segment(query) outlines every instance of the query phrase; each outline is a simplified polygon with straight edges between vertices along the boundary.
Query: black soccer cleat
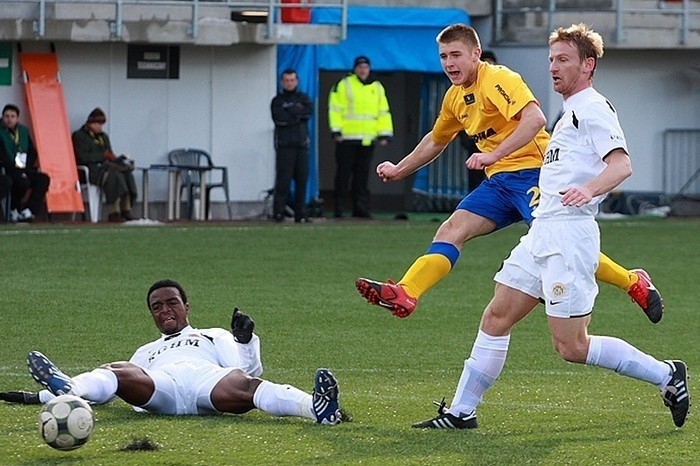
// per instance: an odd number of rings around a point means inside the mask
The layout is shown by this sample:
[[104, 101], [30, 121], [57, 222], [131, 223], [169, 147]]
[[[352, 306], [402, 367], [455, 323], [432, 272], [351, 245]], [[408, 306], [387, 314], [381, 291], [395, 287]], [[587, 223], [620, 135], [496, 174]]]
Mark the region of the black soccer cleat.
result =
[[412, 425], [413, 428], [436, 429], [473, 429], [478, 427], [476, 412], [475, 410], [463, 416], [456, 416], [446, 411], [445, 406], [446, 404], [444, 399], [440, 402], [434, 402], [438, 407], [438, 416]]
[[255, 324], [252, 318], [242, 313], [236, 306], [233, 312], [231, 325], [232, 333], [236, 342], [246, 344], [250, 342], [252, 338]]
[[39, 399], [39, 395], [37, 392], [19, 391], [11, 391], [9, 392], [0, 392], [0, 400], [2, 400], [11, 403], [15, 403], [29, 405], [34, 405], [41, 404]]
[[683, 427], [691, 405], [691, 399], [688, 387], [688, 377], [687, 366], [683, 361], [677, 360], [667, 360], [663, 361], [670, 366], [673, 372], [669, 383], [661, 392], [664, 403], [670, 410], [676, 427]]

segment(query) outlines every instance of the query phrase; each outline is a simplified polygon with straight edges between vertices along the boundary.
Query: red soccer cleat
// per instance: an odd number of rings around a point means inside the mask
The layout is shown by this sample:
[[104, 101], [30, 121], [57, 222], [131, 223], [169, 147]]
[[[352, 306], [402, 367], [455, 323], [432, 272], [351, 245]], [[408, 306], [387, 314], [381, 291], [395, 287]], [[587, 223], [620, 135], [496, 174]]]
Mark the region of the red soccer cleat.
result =
[[663, 300], [660, 294], [651, 281], [649, 274], [644, 269], [634, 269], [629, 271], [636, 274], [639, 277], [637, 282], [628, 290], [628, 294], [642, 309], [652, 323], [658, 323], [663, 316], [664, 308]]
[[395, 284], [391, 279], [386, 283], [378, 282], [364, 278], [359, 278], [356, 282], [356, 287], [359, 293], [371, 304], [382, 307], [390, 311], [394, 315], [400, 318], [408, 317], [415, 309], [417, 305], [417, 299], [408, 295], [402, 286]]

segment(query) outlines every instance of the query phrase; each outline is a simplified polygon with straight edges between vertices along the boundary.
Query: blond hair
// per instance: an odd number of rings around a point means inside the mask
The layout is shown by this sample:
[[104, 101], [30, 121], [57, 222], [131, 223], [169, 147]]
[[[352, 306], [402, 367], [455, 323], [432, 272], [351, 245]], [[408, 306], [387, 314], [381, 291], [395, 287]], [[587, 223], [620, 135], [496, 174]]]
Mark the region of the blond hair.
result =
[[567, 28], [557, 28], [550, 34], [548, 42], [550, 46], [555, 43], [560, 42], [567, 42], [575, 46], [579, 53], [580, 61], [583, 62], [588, 58], [594, 58], [594, 67], [591, 76], [592, 78], [597, 64], [597, 59], [602, 58], [604, 51], [604, 47], [603, 40], [600, 34], [594, 31], [587, 25], [583, 23], [573, 24]]
[[476, 31], [471, 27], [462, 23], [456, 23], [445, 28], [437, 35], [436, 40], [438, 43], [445, 44], [457, 41], [461, 41], [468, 46], [474, 48], [481, 48], [480, 40]]

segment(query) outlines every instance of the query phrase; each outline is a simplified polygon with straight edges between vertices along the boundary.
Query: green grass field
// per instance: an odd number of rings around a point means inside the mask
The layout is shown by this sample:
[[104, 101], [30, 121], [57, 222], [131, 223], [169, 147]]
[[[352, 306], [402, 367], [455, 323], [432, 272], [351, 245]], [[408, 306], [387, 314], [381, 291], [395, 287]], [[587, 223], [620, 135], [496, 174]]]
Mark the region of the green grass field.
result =
[[[96, 426], [90, 442], [78, 451], [62, 453], [45, 446], [37, 431], [38, 407], [0, 404], [0, 464], [35, 465], [352, 464], [410, 465], [435, 464], [601, 464], [700, 465], [700, 418], [691, 415], [683, 429], [676, 429], [655, 388], [604, 370], [565, 363], [553, 352], [542, 307], [514, 329], [507, 366], [479, 409], [480, 428], [470, 431], [423, 431], [410, 428], [411, 423], [436, 414], [432, 401], [451, 397], [478, 327], [480, 316], [493, 291], [492, 275], [526, 229], [517, 226], [468, 243], [453, 273], [423, 297], [416, 314], [402, 321], [364, 302], [353, 289], [356, 277], [397, 278], [426, 248], [439, 224], [424, 216], [419, 221], [319, 222], [309, 225], [235, 224], [144, 226], [8, 226], [0, 228], [2, 343], [0, 347], [0, 390], [37, 388], [25, 366], [25, 355], [31, 348], [43, 351], [71, 375], [105, 362], [128, 359], [136, 347], [159, 336], [145, 305], [145, 292], [154, 281], [165, 277], [180, 280], [189, 294], [192, 324], [197, 327], [227, 327], [234, 304], [254, 317], [262, 343], [265, 378], [311, 391], [315, 368], [329, 366], [340, 380], [342, 405], [354, 416], [354, 422], [328, 428], [303, 419], [273, 418], [257, 411], [241, 416], [171, 417], [136, 414], [122, 401], [95, 408]], [[700, 265], [700, 219], [602, 221], [603, 250], [625, 266], [647, 268], [665, 297], [667, 313], [659, 325], [652, 325], [623, 292], [602, 284], [590, 333], [619, 336], [658, 358], [683, 358], [693, 374], [700, 374], [698, 289]], [[146, 437], [160, 446], [158, 452], [121, 452], [132, 440]]]

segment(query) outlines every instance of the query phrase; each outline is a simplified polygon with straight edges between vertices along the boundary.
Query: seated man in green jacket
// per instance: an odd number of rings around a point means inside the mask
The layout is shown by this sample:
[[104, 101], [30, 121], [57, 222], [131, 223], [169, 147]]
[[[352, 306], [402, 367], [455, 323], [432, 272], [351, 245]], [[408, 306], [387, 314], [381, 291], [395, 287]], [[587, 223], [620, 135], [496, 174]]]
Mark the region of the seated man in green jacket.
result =
[[2, 124], [0, 128], [0, 163], [10, 181], [11, 191], [10, 222], [24, 222], [33, 221], [36, 215], [44, 212], [45, 197], [51, 180], [47, 174], [39, 172], [37, 152], [27, 127], [19, 122], [20, 109], [14, 104], [6, 104], [2, 112]]
[[133, 162], [123, 156], [116, 156], [112, 150], [109, 136], [102, 130], [106, 120], [106, 114], [99, 108], [95, 108], [89, 115], [85, 124], [78, 130], [73, 133], [72, 137], [77, 164], [88, 166], [90, 173], [89, 183], [100, 186], [104, 192], [109, 211], [108, 221], [113, 222], [119, 222], [136, 219], [130, 211], [137, 196], [136, 184], [133, 175]]

